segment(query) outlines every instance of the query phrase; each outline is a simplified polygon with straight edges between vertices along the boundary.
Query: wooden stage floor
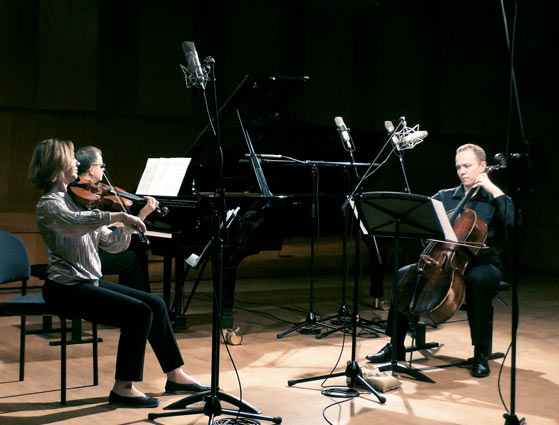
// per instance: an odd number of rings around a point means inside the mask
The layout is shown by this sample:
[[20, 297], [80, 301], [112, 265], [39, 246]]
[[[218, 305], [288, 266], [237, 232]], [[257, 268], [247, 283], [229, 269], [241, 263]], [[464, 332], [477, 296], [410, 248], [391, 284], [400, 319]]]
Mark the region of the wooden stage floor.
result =
[[[505, 363], [499, 380], [499, 371], [502, 360], [491, 361], [491, 376], [484, 379], [473, 378], [466, 367], [436, 368], [451, 362], [470, 357], [472, 352], [465, 312], [460, 312], [448, 323], [428, 331], [427, 340], [441, 343], [440, 349], [414, 354], [414, 365], [437, 382], [432, 385], [401, 376], [401, 388], [385, 393], [386, 403], [381, 405], [374, 396], [364, 393], [358, 398], [335, 405], [342, 400], [321, 395], [321, 380], [288, 387], [287, 380], [328, 374], [340, 359], [337, 370], [342, 371], [351, 356], [351, 338], [338, 332], [322, 340], [295, 332], [281, 339], [275, 338], [278, 333], [291, 328], [291, 323], [304, 320], [308, 306], [308, 277], [278, 277], [274, 278], [245, 278], [238, 281], [236, 320], [243, 338], [242, 345], [228, 347], [239, 373], [243, 398], [269, 416], [281, 416], [285, 425], [327, 424], [324, 414], [330, 423], [340, 425], [400, 424], [429, 425], [472, 424], [493, 425], [504, 424], [503, 415], [506, 411], [499, 393], [510, 408], [510, 358]], [[145, 378], [138, 388], [163, 400], [159, 408], [141, 410], [113, 408], [106, 402], [113, 382], [118, 330], [106, 327], [100, 330], [100, 385], [91, 386], [91, 347], [87, 345], [70, 346], [68, 352], [68, 406], [59, 405], [59, 348], [49, 346], [46, 336], [28, 335], [26, 378], [24, 382], [17, 381], [18, 367], [19, 322], [17, 318], [0, 318], [0, 333], [4, 342], [0, 345], [0, 425], [39, 424], [133, 424], [152, 423], [146, 419], [149, 412], [163, 412], [163, 408], [182, 397], [163, 393], [165, 379], [149, 347], [146, 354]], [[559, 416], [559, 313], [559, 279], [555, 276], [527, 276], [521, 278], [516, 387], [516, 412], [519, 419], [525, 417], [530, 425], [557, 425]], [[204, 280], [188, 313], [187, 327], [176, 335], [186, 363], [186, 370], [204, 383], [210, 383], [211, 329], [211, 284]], [[316, 307], [321, 314], [336, 313], [340, 305], [340, 276], [322, 275], [315, 278]], [[511, 339], [511, 319], [510, 294], [503, 294], [507, 307], [495, 301], [494, 351], [506, 351]], [[220, 386], [225, 391], [239, 396], [239, 385], [224, 345], [221, 344]], [[375, 352], [387, 343], [387, 338], [368, 333], [357, 337], [356, 359], [362, 366], [366, 364], [365, 355]], [[156, 424], [206, 424], [209, 419], [202, 415], [156, 419]], [[359, 310], [364, 319], [382, 320], [387, 312], [373, 309], [368, 295], [361, 298]], [[327, 380], [324, 385], [344, 385], [345, 377]], [[361, 293], [369, 294], [364, 281]], [[38, 326], [38, 320], [34, 318], [30, 322]]]

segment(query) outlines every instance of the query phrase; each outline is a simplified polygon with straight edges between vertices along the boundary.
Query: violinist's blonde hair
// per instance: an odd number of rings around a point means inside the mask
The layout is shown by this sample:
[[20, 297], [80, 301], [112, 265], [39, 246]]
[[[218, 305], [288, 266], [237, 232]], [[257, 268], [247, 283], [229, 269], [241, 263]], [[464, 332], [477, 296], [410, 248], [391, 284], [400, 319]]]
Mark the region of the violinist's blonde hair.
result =
[[475, 154], [480, 161], [481, 162], [486, 161], [486, 154], [483, 148], [482, 148], [478, 145], [470, 143], [461, 146], [457, 148], [456, 153], [457, 154], [460, 152], [470, 149], [474, 151]]
[[47, 192], [52, 188], [61, 172], [64, 171], [73, 165], [74, 157], [74, 146], [72, 141], [55, 139], [47, 139], [39, 142], [34, 151], [30, 162], [28, 178], [32, 185]]

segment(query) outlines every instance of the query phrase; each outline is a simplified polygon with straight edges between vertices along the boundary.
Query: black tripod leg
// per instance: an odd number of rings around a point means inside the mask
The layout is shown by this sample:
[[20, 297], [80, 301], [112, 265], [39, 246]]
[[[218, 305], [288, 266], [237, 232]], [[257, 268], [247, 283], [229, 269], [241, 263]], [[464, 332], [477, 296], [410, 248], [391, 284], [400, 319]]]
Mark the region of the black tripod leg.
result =
[[334, 333], [340, 331], [344, 331], [345, 333], [345, 330], [352, 327], [351, 323], [346, 324], [348, 325], [344, 325], [336, 327], [336, 328], [323, 333], [317, 334], [316, 337], [317, 339], [321, 339], [330, 335]]
[[288, 380], [288, 386], [291, 386], [299, 383], [308, 382], [316, 380], [321, 380], [329, 378], [337, 377], [346, 375], [345, 372], [339, 372], [339, 373], [317, 376], [308, 378], [304, 378], [295, 380]]
[[204, 409], [192, 409], [190, 410], [186, 410], [179, 412], [149, 413], [148, 416], [148, 420], [152, 420], [165, 417], [169, 417], [182, 416], [188, 415], [205, 414]]
[[[307, 316], [306, 321], [298, 323], [292, 328], [279, 334], [277, 334], [277, 338], [280, 339], [289, 334], [302, 328], [306, 326], [313, 327], [311, 326], [318, 327], [323, 327], [331, 329], [337, 329], [337, 327], [329, 324], [317, 321], [315, 313], [310, 311]], [[320, 330], [316, 329], [319, 331], [315, 334], [320, 335]], [[307, 334], [312, 333], [316, 332], [306, 332]]]
[[397, 364], [390, 364], [378, 367], [379, 371], [391, 371], [396, 374], [405, 374], [409, 375], [417, 380], [421, 382], [434, 383], [436, 382], [430, 378], [419, 371], [414, 369], [405, 367], [400, 365], [396, 363]]
[[163, 408], [163, 410], [170, 410], [183, 409], [190, 405], [197, 403], [204, 400], [206, 396], [210, 395], [210, 391], [203, 391], [186, 397], [179, 400]]
[[[165, 407], [164, 410], [173, 410], [184, 409], [190, 405], [203, 401], [211, 394], [210, 390], [194, 394], [177, 401]], [[257, 414], [262, 412], [247, 402], [242, 400], [235, 396], [224, 392], [218, 389], [217, 394], [219, 400], [229, 403], [243, 410], [244, 411]]]
[[256, 414], [244, 412], [242, 411], [240, 412], [236, 410], [226, 409], [222, 409], [222, 413], [227, 414], [232, 416], [236, 416], [255, 419], [260, 420], [264, 420], [272, 422], [278, 424], [282, 423], [282, 418], [280, 417], [275, 417], [267, 416]]
[[277, 338], [280, 339], [289, 334], [297, 330], [306, 326], [313, 325], [317, 322], [313, 323], [306, 321], [298, 324], [292, 328], [279, 334], [277, 334]]
[[381, 404], [383, 404], [386, 402], [386, 398], [378, 393], [370, 384], [359, 375], [358, 375], [354, 378], [361, 383], [361, 385], [365, 387], [371, 394], [375, 395]]
[[243, 412], [257, 414], [262, 412], [247, 402], [244, 401], [233, 395], [226, 393], [222, 391], [218, 391], [217, 394], [220, 400], [231, 404], [243, 410]]

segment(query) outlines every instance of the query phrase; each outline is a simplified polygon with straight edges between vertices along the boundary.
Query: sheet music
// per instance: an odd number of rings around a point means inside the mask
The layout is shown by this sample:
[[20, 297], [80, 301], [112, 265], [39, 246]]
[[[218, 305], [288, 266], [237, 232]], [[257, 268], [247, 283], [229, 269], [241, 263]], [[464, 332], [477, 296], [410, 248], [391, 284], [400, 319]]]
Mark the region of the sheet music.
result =
[[435, 211], [439, 220], [439, 222], [444, 233], [444, 239], [447, 241], [457, 242], [457, 238], [445, 210], [442, 202], [436, 199], [431, 198], [432, 203]]
[[135, 193], [139, 195], [158, 196], [177, 196], [188, 167], [192, 158], [149, 158]]

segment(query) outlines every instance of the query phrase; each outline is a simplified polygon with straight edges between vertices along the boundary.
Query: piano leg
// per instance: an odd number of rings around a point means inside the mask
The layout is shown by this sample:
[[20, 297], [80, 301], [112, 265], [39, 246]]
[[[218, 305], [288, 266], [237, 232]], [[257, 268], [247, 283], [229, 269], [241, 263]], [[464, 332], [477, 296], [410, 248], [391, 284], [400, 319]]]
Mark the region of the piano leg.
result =
[[184, 282], [186, 277], [185, 268], [185, 257], [180, 255], [175, 257], [175, 290], [174, 309], [175, 313], [174, 328], [177, 329], [186, 329], [186, 316], [182, 314], [183, 308], [183, 292]]
[[172, 262], [173, 256], [164, 256], [163, 271], [163, 298], [169, 312], [171, 311], [170, 297], [171, 291], [171, 284]]
[[175, 294], [174, 301], [171, 308], [171, 280], [173, 256], [168, 255], [164, 256], [163, 281], [163, 298], [171, 315], [174, 329], [182, 329], [186, 328], [186, 316], [182, 312], [183, 297], [182, 299], [184, 281], [186, 276], [185, 269], [184, 256], [175, 256]]
[[221, 324], [221, 329], [233, 329], [234, 318], [234, 314], [233, 310], [234, 306], [235, 286], [236, 282], [236, 273], [238, 265], [226, 266], [223, 269], [223, 285], [222, 289], [223, 293], [223, 304]]

